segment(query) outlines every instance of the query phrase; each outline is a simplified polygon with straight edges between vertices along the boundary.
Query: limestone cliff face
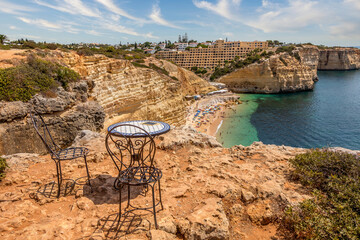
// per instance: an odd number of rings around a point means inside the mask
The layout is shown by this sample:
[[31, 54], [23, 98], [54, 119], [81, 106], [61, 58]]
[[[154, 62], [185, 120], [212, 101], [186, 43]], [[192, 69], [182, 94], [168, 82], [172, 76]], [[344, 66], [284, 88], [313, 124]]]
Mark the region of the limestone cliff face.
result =
[[209, 84], [209, 83], [192, 72], [188, 70], [178, 66], [165, 60], [159, 60], [155, 58], [148, 58], [148, 63], [152, 63], [168, 71], [170, 76], [179, 79], [183, 87], [184, 93], [185, 94], [199, 94], [206, 93], [208, 92], [217, 90], [216, 88], [210, 85]]
[[319, 61], [319, 56], [320, 52], [318, 48], [314, 46], [308, 45], [298, 49], [298, 51], [300, 58], [301, 63], [305, 65], [310, 67], [312, 71], [313, 76], [315, 81], [318, 80], [317, 73]]
[[[125, 60], [111, 59], [101, 55], [89, 56], [83, 57], [73, 53], [62, 53], [62, 61], [72, 68], [77, 71], [88, 81], [92, 83], [93, 87], [90, 93], [90, 97], [97, 101], [104, 109], [107, 116], [107, 125], [117, 121], [143, 119], [161, 120], [172, 124], [179, 125], [185, 123], [186, 109], [187, 104], [183, 97], [189, 94], [198, 94], [208, 92], [214, 89], [208, 83], [192, 73], [166, 61], [150, 60], [169, 72], [169, 76], [160, 73], [150, 68], [135, 67], [130, 62]], [[174, 80], [171, 76], [177, 77]]]
[[239, 93], [271, 93], [292, 92], [310, 90], [314, 88], [314, 80], [316, 77], [311, 67], [302, 64], [297, 60], [286, 53], [273, 56], [260, 63], [255, 63], [224, 76], [217, 81], [225, 83], [230, 90]]
[[356, 49], [348, 48], [338, 48], [336, 49], [332, 49], [320, 50], [319, 55], [319, 59], [318, 70], [351, 70], [360, 69], [360, 50]]

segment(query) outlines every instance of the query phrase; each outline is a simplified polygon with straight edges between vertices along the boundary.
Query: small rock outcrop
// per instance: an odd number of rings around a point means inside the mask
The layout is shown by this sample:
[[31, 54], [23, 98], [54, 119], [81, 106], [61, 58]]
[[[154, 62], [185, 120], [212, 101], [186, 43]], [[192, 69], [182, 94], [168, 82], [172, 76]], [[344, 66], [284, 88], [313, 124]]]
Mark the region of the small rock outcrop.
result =
[[75, 138], [79, 131], [83, 129], [89, 129], [95, 131], [99, 131], [103, 129], [105, 114], [103, 109], [97, 102], [91, 101], [87, 101], [87, 86], [86, 82], [81, 82], [72, 85], [70, 91], [66, 91], [60, 87], [55, 92], [56, 96], [51, 98], [45, 97], [40, 94], [35, 95], [29, 102], [0, 102], [0, 153], [5, 155], [24, 152], [33, 153], [45, 153], [46, 149], [34, 129], [30, 118], [28, 115], [29, 111], [33, 108], [41, 114], [48, 125], [49, 129], [53, 136], [56, 143], [62, 146], [69, 146]]
[[225, 84], [232, 91], [238, 93], [275, 93], [292, 92], [312, 90], [314, 86], [314, 81], [317, 77], [316, 72], [310, 67], [299, 62], [298, 60], [286, 53], [282, 53], [271, 57], [259, 63], [255, 63], [243, 68], [237, 70], [220, 78], [218, 81]]

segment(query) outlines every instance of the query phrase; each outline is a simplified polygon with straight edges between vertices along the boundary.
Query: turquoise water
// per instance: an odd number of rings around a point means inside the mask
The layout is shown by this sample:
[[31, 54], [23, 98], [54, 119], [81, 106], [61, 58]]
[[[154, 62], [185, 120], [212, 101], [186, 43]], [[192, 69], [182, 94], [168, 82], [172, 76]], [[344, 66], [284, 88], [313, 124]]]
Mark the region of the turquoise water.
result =
[[222, 125], [217, 134], [217, 138], [225, 147], [229, 147], [240, 144], [247, 146], [256, 141], [261, 141], [267, 144], [285, 145], [290, 146], [311, 148], [329, 146], [338, 146], [353, 149], [360, 149], [360, 71], [323, 71], [318, 72], [319, 82], [317, 82], [313, 91], [299, 93], [266, 95], [262, 94], [240, 94], [239, 97], [244, 102], [233, 110], [228, 111]]

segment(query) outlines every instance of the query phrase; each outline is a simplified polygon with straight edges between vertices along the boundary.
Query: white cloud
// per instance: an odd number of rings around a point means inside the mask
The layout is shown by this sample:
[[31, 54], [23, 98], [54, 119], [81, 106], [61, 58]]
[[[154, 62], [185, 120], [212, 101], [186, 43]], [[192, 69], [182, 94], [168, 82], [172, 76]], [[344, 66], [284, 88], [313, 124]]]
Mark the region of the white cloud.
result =
[[227, 19], [232, 20], [237, 20], [240, 18], [235, 14], [235, 10], [237, 10], [241, 2], [241, 0], [218, 0], [217, 4], [214, 4], [207, 1], [203, 1], [193, 0], [193, 2], [196, 7], [204, 9], [210, 11]]
[[132, 20], [141, 21], [145, 21], [141, 19], [133, 16], [117, 6], [116, 6], [112, 0], [94, 0], [100, 3], [105, 6], [108, 10], [116, 14], [127, 18]]
[[360, 9], [360, 1], [358, 0], [344, 0], [344, 3], [348, 4], [350, 6], [357, 8], [359, 11]]
[[155, 39], [159, 39], [159, 37], [158, 36], [154, 36], [152, 33], [148, 33], [143, 35], [145, 38]]
[[181, 29], [181, 27], [175, 25], [162, 18], [161, 13], [161, 11], [158, 5], [159, 4], [154, 4], [152, 10], [152, 12], [149, 17], [154, 23], [165, 26], [173, 28]]
[[11, 3], [3, 0], [0, 0], [0, 12], [2, 12], [10, 14], [20, 14], [24, 12], [29, 12], [36, 11], [36, 9], [20, 5]]
[[12, 25], [13, 26], [9, 26], [10, 29], [12, 30], [19, 29], [17, 27]]
[[74, 28], [73, 28], [71, 24], [65, 22], [59, 23], [53, 23], [43, 19], [31, 19], [23, 17], [18, 17], [18, 19], [28, 24], [35, 25], [38, 27], [42, 27], [53, 31], [65, 31], [71, 33], [78, 33], [79, 30]]
[[329, 28], [332, 35], [337, 38], [360, 38], [360, 23], [358, 22], [341, 22], [340, 24], [334, 25]]
[[63, 12], [69, 13], [75, 15], [81, 15], [91, 17], [100, 17], [100, 12], [96, 9], [92, 9], [88, 7], [80, 0], [56, 0], [57, 5], [49, 4], [49, 3], [38, 0], [34, 0], [37, 4]]
[[87, 30], [84, 32], [91, 35], [100, 36], [103, 34], [94, 30]]
[[[293, 31], [298, 30], [307, 26], [312, 25], [318, 24], [322, 23], [325, 19], [327, 15], [323, 4], [320, 5], [318, 2], [309, 0], [288, 0], [289, 4], [284, 7], [280, 7], [265, 9], [263, 13], [254, 20], [244, 20], [245, 24], [255, 28], [260, 29], [267, 33], [272, 32]], [[267, 1], [266, 1], [265, 5], [263, 0], [263, 6], [268, 7], [272, 5]]]
[[230, 32], [224, 32], [223, 35], [228, 37], [232, 37], [234, 34]]
[[120, 20], [121, 17], [118, 15], [111, 15], [110, 17], [113, 21], [117, 21], [116, 22]]
[[22, 17], [18, 17], [18, 19], [26, 23], [30, 24], [44, 27], [50, 29], [54, 30], [55, 29], [57, 30], [62, 28], [62, 26], [58, 24], [52, 23], [42, 19], [30, 19]]
[[123, 33], [130, 35], [136, 36], [140, 36], [140, 34], [134, 30], [121, 25], [112, 23], [107, 21], [105, 21], [100, 24], [102, 28], [110, 30], [114, 32]]

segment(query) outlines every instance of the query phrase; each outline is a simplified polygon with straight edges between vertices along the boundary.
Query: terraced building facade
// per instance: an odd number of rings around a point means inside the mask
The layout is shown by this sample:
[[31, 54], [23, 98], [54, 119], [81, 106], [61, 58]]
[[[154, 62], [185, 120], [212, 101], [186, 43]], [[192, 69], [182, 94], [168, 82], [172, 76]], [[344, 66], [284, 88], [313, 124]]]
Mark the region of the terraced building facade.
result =
[[244, 41], [226, 42], [223, 40], [217, 40], [214, 45], [209, 46], [206, 48], [191, 48], [187, 51], [160, 51], [156, 53], [156, 56], [171, 61], [180, 66], [186, 68], [190, 68], [194, 66], [205, 68], [214, 68], [219, 65], [223, 67], [225, 62], [232, 60], [237, 56], [241, 58], [246, 56], [246, 54], [257, 48], [264, 49], [268, 49], [268, 43], [264, 41], [242, 42]]

